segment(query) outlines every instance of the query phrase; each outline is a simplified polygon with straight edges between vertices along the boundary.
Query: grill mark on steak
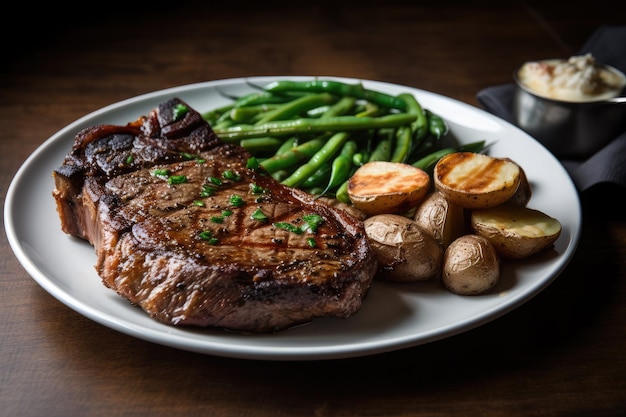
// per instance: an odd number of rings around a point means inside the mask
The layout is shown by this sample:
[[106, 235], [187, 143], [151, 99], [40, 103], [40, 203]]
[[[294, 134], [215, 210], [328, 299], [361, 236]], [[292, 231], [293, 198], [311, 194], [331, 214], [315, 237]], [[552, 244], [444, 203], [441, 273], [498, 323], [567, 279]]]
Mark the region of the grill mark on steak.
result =
[[[161, 104], [148, 114], [125, 126], [95, 126], [79, 132], [71, 150], [60, 167], [53, 172], [55, 187], [53, 192], [64, 233], [90, 241], [98, 257], [95, 267], [104, 284], [160, 322], [174, 325], [211, 326], [237, 331], [264, 332], [280, 330], [321, 317], [348, 318], [359, 310], [371, 284], [377, 266], [360, 220], [301, 191], [283, 186], [261, 169], [255, 170], [245, 167], [250, 156], [242, 147], [221, 142], [201, 115], [176, 97]], [[282, 222], [304, 231], [308, 215], [322, 216], [323, 221], [314, 232], [297, 233], [276, 226]], [[189, 110], [181, 120], [174, 120], [174, 106], [184, 104]], [[252, 218], [257, 209], [266, 214], [267, 220]], [[233, 171], [237, 179], [224, 178], [224, 171]], [[232, 196], [238, 196], [242, 204], [233, 204]], [[180, 178], [184, 181], [170, 183], [169, 178]], [[221, 184], [213, 184], [211, 178], [220, 178]], [[211, 186], [212, 195], [204, 193]]]

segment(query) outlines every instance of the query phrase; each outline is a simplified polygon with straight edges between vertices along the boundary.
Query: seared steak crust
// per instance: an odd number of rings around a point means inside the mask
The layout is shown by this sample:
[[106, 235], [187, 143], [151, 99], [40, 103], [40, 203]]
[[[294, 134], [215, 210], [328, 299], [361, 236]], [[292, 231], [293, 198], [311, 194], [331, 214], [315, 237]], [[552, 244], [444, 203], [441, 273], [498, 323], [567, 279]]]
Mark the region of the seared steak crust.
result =
[[[241, 147], [222, 143], [199, 114], [179, 99], [171, 99], [127, 126], [97, 126], [80, 131], [64, 163], [53, 174], [56, 188], [53, 192], [63, 232], [90, 241], [97, 254], [96, 269], [104, 284], [161, 322], [176, 325], [211, 326], [240, 331], [257, 332], [275, 331], [325, 316], [346, 318], [358, 311], [373, 279], [376, 265], [361, 222], [340, 209], [332, 207], [301, 191], [283, 186], [262, 170], [248, 167], [249, 154]], [[174, 117], [177, 104], [190, 110], [178, 120]]]

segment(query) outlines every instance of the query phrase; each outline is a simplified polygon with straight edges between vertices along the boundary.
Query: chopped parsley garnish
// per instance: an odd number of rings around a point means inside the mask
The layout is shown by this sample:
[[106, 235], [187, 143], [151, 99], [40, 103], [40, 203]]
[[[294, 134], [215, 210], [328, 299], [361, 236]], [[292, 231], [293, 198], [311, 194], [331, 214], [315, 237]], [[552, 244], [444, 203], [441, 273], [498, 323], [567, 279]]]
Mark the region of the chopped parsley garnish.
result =
[[249, 169], [256, 170], [258, 169], [260, 165], [258, 161], [255, 157], [252, 157], [247, 160], [247, 162], [246, 167]]
[[316, 246], [316, 243], [314, 239], [312, 238], [308, 238], [307, 240], [307, 244], [312, 248]]
[[211, 217], [211, 221], [215, 223], [223, 223], [225, 217], [227, 217], [233, 214], [233, 212], [229, 210], [223, 210], [221, 216], [213, 216]]
[[151, 174], [157, 178], [166, 179], [170, 185], [176, 184], [187, 183], [187, 177], [183, 175], [171, 175], [170, 171], [166, 169], [154, 169]]
[[211, 176], [207, 179], [212, 183], [216, 185], [222, 185], [222, 180], [216, 177]]
[[173, 112], [173, 121], [177, 121], [186, 115], [189, 111], [188, 107], [184, 105], [179, 103], [174, 107]]
[[301, 234], [305, 232], [300, 228], [290, 223], [286, 222], [277, 222], [272, 224], [274, 227], [298, 234]]
[[200, 197], [209, 197], [214, 195], [216, 191], [216, 189], [215, 188], [207, 184], [204, 184], [202, 187], [201, 194], [200, 192]]
[[134, 157], [132, 155], [128, 155], [125, 161], [126, 164], [128, 165], [132, 164], [133, 160], [134, 162]]
[[200, 207], [204, 207], [205, 205], [204, 201], [200, 200], [195, 200], [194, 199], [193, 204]]
[[316, 232], [318, 227], [324, 220], [322, 217], [316, 214], [312, 214], [310, 215], [304, 215], [302, 220], [306, 223], [299, 227], [287, 222], [279, 222], [273, 223], [274, 227], [298, 234], [302, 234], [306, 232], [312, 233]]
[[250, 183], [249, 188], [250, 186], [250, 192], [253, 194], [262, 194], [266, 192], [266, 191], [267, 190], [260, 186], [255, 183]]
[[263, 211], [259, 208], [252, 213], [251, 217], [253, 220], [262, 221], [266, 221], [268, 218]]
[[194, 160], [199, 163], [203, 163], [207, 161], [206, 160], [202, 158], [200, 158], [200, 156], [185, 152], [180, 152], [179, 155], [181, 155], [184, 159], [189, 160]]
[[229, 199], [230, 205], [234, 206], [235, 207], [239, 207], [243, 206], [244, 202], [243, 198], [241, 196], [234, 194], [232, 195], [231, 195]]
[[168, 177], [168, 184], [172, 185], [175, 184], [179, 184], [186, 183], [187, 181], [187, 177], [183, 175], [173, 175]]
[[163, 178], [168, 178], [170, 174], [170, 171], [166, 169], [156, 169], [152, 171], [152, 175], [156, 177]]
[[201, 231], [198, 235], [199, 238], [203, 240], [208, 242], [208, 243], [213, 245], [218, 243], [218, 239], [214, 237], [211, 231]]
[[231, 170], [227, 170], [223, 172], [222, 176], [227, 179], [235, 181], [239, 181], [241, 177], [240, 175]]
[[308, 231], [312, 233], [316, 232], [318, 227], [324, 220], [320, 215], [314, 214], [310, 214], [312, 215], [307, 215], [303, 216], [303, 219], [305, 223], [305, 226], [303, 226], [304, 231]]

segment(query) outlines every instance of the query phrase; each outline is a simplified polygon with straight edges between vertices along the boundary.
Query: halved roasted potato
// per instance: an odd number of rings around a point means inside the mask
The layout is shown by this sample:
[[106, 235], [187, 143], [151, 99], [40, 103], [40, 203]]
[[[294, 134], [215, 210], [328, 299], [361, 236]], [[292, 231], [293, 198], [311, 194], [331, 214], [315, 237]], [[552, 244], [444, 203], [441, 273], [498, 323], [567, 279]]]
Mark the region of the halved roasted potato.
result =
[[440, 192], [436, 190], [427, 196], [423, 202], [418, 207], [413, 217], [414, 221], [428, 232], [445, 248], [454, 240], [464, 234], [465, 230], [465, 210], [460, 206], [451, 202]]
[[491, 241], [498, 252], [505, 258], [516, 259], [525, 258], [536, 253], [553, 244], [559, 238], [562, 228], [561, 223], [556, 219], [538, 210], [506, 204], [501, 206], [487, 209], [473, 210], [470, 218], [471, 226], [475, 232]]
[[456, 152], [445, 156], [435, 165], [433, 178], [435, 186], [448, 200], [463, 207], [471, 209], [493, 207], [501, 204], [510, 199], [519, 187], [521, 176], [518, 164], [510, 160], [498, 158], [483, 154], [470, 152]]
[[393, 214], [382, 214], [369, 217], [364, 222], [365, 230], [373, 250], [376, 254], [378, 262], [378, 277], [384, 280], [399, 282], [410, 282], [430, 280], [439, 277], [441, 270], [443, 258], [443, 248], [435, 239], [412, 220], [401, 215]]
[[368, 216], [385, 213], [403, 213], [416, 206], [423, 199], [430, 188], [430, 176], [425, 171], [408, 164], [384, 161], [372, 161], [361, 166], [351, 177], [348, 184], [348, 195], [353, 205], [364, 212]]

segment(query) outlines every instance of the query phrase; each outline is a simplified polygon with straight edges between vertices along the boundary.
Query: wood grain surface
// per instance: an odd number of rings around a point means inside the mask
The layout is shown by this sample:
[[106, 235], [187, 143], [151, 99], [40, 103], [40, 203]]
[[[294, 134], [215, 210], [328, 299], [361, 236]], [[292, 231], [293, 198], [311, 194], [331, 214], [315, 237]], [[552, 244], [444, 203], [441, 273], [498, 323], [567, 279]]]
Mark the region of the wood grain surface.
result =
[[[19, 264], [3, 233], [0, 239], [0, 416], [241, 416], [619, 416], [626, 410], [626, 217], [617, 197], [624, 199], [624, 190], [606, 184], [582, 194], [584, 217], [582, 239], [574, 259], [552, 285], [521, 307], [488, 324], [450, 338], [409, 349], [361, 358], [307, 362], [277, 362], [231, 359], [182, 351], [143, 341], [109, 329], [71, 310], [42, 289]], [[511, 82], [512, 71], [525, 60], [569, 56], [577, 51], [598, 26], [624, 24], [624, 6], [596, 1], [584, 8], [538, 1], [516, 2], [406, 2], [363, 1], [357, 2], [279, 2], [248, 5], [239, 2], [95, 3], [87, 9], [62, 10], [58, 4], [44, 6], [22, 4], [4, 20], [20, 20], [19, 30], [3, 27], [3, 51], [0, 69], [0, 177], [3, 207], [8, 185], [23, 161], [49, 137], [75, 120], [108, 104], [160, 89], [210, 80], [260, 75], [331, 75], [385, 81], [432, 91], [479, 107], [476, 94], [485, 87]], [[25, 36], [35, 29], [38, 36]]]

